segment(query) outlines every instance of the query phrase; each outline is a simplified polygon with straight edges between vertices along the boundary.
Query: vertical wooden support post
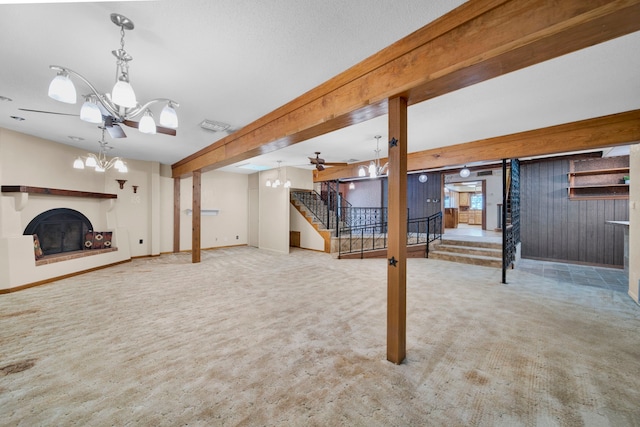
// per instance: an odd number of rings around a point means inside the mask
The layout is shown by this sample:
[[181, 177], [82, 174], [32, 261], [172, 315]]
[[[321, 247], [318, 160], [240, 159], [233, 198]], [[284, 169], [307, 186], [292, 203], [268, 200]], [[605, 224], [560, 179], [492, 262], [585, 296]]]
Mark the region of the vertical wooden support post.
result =
[[174, 200], [173, 213], [173, 252], [177, 254], [180, 250], [180, 192], [181, 178], [174, 178], [174, 189], [173, 196]]
[[407, 102], [405, 98], [396, 97], [389, 100], [389, 151], [388, 160], [389, 164], [388, 173], [388, 267], [387, 322], [387, 360], [400, 365], [405, 358], [406, 352], [406, 255], [407, 219]]
[[193, 171], [192, 181], [193, 179], [192, 206], [192, 263], [199, 263], [201, 260], [201, 170]]

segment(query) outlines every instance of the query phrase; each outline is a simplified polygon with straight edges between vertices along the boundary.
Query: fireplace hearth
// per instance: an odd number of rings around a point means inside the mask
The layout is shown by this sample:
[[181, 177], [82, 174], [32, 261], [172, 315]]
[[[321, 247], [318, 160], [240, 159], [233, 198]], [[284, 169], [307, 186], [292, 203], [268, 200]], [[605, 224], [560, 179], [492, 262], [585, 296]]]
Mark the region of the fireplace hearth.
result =
[[66, 208], [57, 208], [42, 213], [34, 218], [25, 229], [23, 235], [37, 235], [44, 255], [48, 255], [74, 251], [84, 250], [84, 237], [87, 232], [93, 230], [92, 225], [88, 218], [78, 211]]

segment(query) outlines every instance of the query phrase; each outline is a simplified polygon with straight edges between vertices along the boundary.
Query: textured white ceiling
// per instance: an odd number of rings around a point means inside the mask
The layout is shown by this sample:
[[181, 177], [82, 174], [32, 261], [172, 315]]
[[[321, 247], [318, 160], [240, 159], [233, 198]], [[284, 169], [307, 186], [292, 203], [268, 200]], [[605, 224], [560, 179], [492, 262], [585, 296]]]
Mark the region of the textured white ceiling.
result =
[[[48, 68], [50, 64], [64, 65], [84, 75], [102, 91], [110, 91], [116, 69], [111, 51], [119, 46], [119, 29], [109, 21], [109, 13], [118, 12], [134, 21], [136, 28], [126, 34], [126, 49], [134, 58], [131, 64], [131, 80], [140, 101], [163, 96], [180, 101], [178, 137], [144, 135], [126, 126], [127, 139], [109, 140], [115, 155], [172, 164], [226, 135], [202, 130], [198, 125], [204, 118], [225, 122], [237, 130], [458, 6], [463, 1], [385, 0], [327, 0], [320, 2], [309, 0], [250, 1], [246, 0], [195, 0], [167, 1], [13, 5], [0, 5], [0, 96], [12, 98], [14, 102], [0, 102], [0, 127], [95, 151], [101, 133], [97, 127], [73, 117], [21, 112], [18, 107], [77, 114], [80, 105], [61, 104], [46, 97], [47, 86], [55, 73]], [[640, 79], [636, 78], [640, 65], [640, 33], [636, 33], [410, 107], [409, 122], [410, 152], [640, 108]], [[387, 117], [382, 117], [257, 158], [250, 161], [273, 168], [280, 159], [283, 166], [307, 164], [307, 157], [319, 150], [327, 161], [366, 160], [374, 156], [376, 134], [386, 135]], [[230, 166], [223, 169], [243, 173], [251, 172]], [[84, 141], [72, 142], [69, 135], [84, 137]], [[9, 115], [23, 116], [23, 123], [11, 119]], [[79, 94], [89, 91], [77, 82]]]

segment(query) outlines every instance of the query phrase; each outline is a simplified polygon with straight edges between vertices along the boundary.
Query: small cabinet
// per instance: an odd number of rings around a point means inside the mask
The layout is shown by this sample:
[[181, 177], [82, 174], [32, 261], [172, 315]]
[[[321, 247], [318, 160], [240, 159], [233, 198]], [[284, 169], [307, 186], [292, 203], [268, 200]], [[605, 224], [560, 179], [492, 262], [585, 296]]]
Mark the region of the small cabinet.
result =
[[470, 206], [470, 193], [466, 192], [460, 192], [459, 195], [459, 206], [462, 207], [466, 207]]
[[456, 208], [445, 208], [445, 228], [457, 228], [458, 224], [458, 209]]
[[627, 179], [629, 175], [628, 156], [624, 156], [614, 161], [607, 159], [595, 159], [588, 161], [583, 160], [579, 161], [572, 161], [570, 164], [570, 170], [568, 174], [568, 198], [574, 200], [611, 199], [629, 199], [629, 184]]

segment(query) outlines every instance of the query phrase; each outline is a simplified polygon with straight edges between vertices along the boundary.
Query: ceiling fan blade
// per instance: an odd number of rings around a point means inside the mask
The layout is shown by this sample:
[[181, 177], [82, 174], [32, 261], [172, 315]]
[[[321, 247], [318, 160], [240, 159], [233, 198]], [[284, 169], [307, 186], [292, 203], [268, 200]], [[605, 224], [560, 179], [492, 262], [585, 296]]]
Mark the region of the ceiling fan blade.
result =
[[78, 114], [74, 114], [57, 112], [39, 110], [31, 109], [19, 108], [20, 111], [31, 112], [49, 114], [59, 115], [72, 116], [79, 116]]
[[[160, 133], [172, 136], [176, 136], [177, 133], [175, 129], [160, 126], [156, 126], [156, 133]], [[121, 123], [130, 127], [137, 128], [139, 128], [139, 122], [124, 119]]]
[[112, 125], [107, 125], [105, 126], [107, 131], [111, 137], [115, 139], [118, 138], [126, 138], [126, 135], [122, 128], [117, 124], [110, 124]]

